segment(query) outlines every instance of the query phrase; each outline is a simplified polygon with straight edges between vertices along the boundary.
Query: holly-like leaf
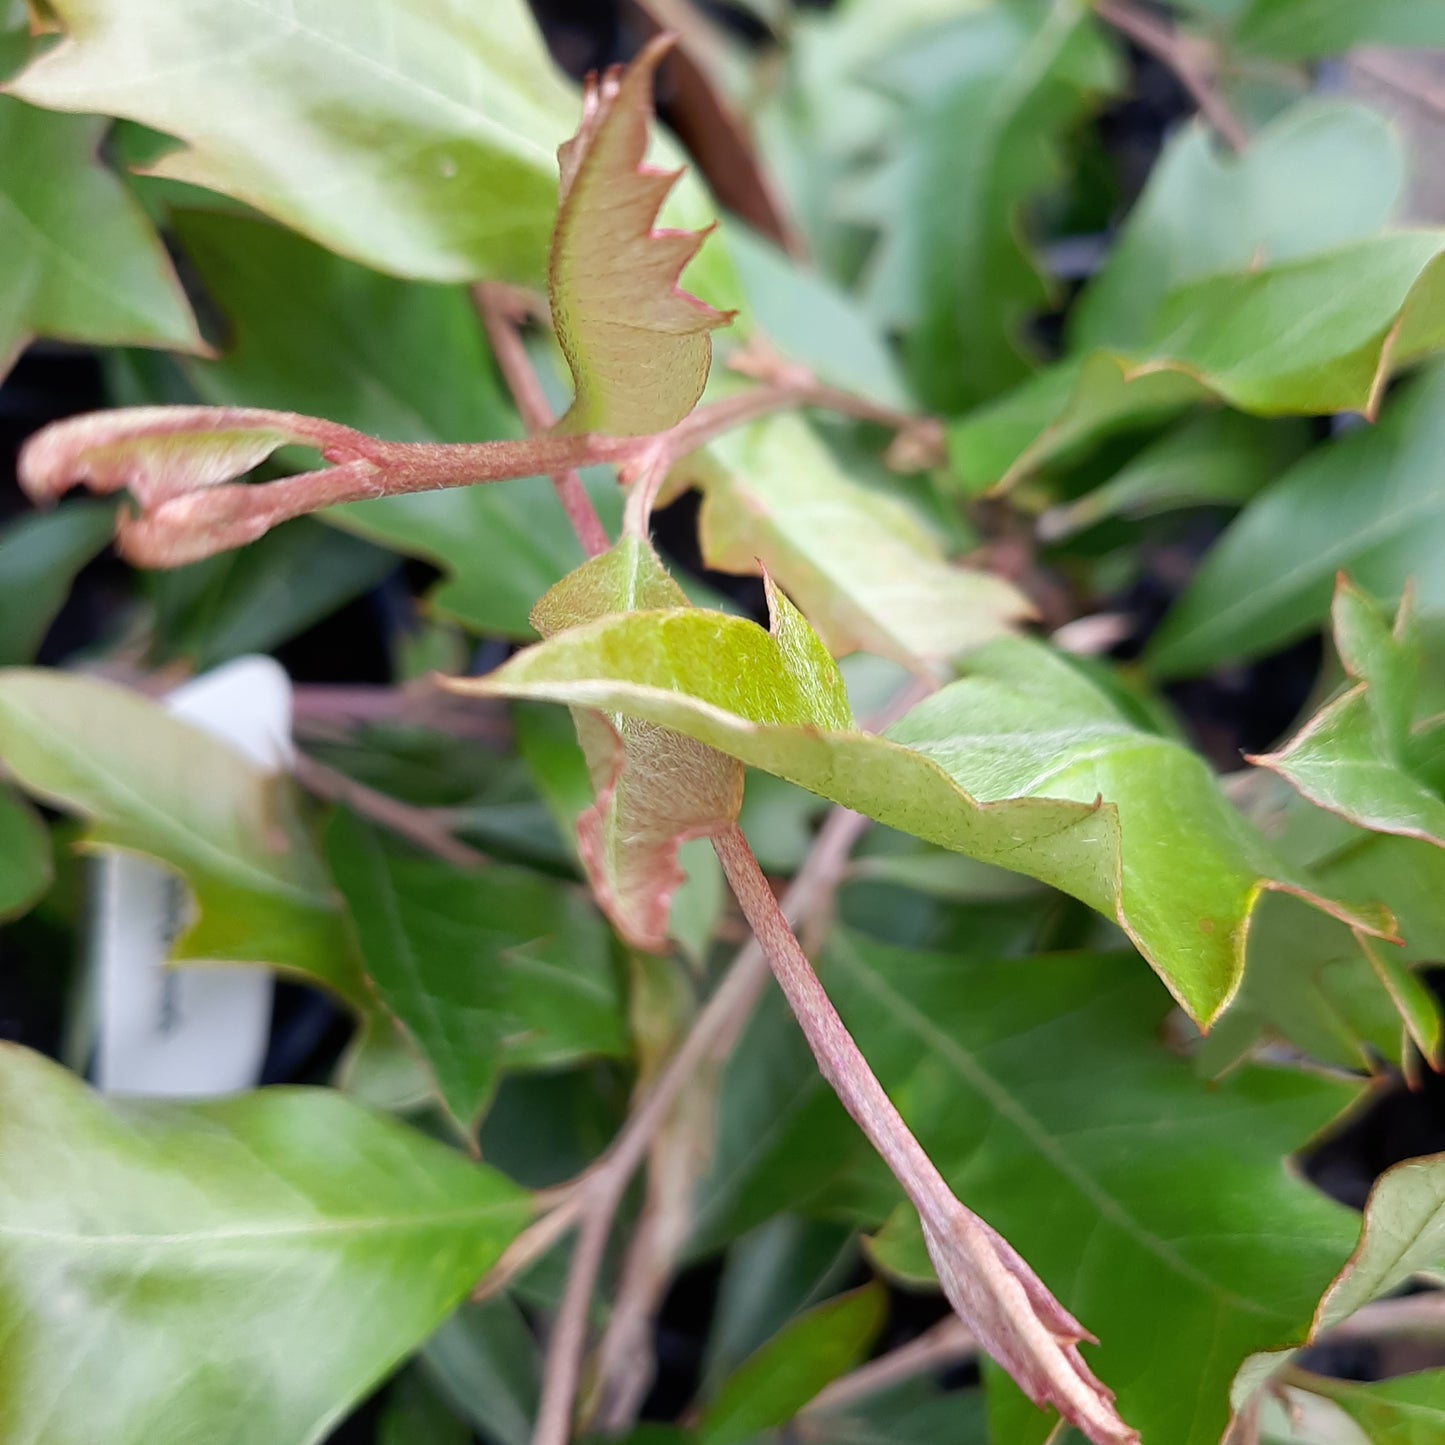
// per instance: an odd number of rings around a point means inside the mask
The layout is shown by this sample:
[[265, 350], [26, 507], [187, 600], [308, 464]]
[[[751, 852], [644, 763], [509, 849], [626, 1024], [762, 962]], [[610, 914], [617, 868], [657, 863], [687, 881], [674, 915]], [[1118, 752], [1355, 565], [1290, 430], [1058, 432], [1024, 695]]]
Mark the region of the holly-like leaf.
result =
[[[743, 771], [738, 764], [685, 734], [614, 709], [599, 711], [580, 706], [572, 710], [596, 802], [577, 822], [579, 853], [599, 904], [626, 941], [649, 952], [666, 949], [671, 899], [685, 879], [677, 851], [686, 840], [706, 836], [735, 820], [742, 801]], [[531, 619], [544, 639], [608, 616], [686, 606], [687, 600], [647, 543], [628, 536], [610, 551], [591, 560], [554, 587], [538, 602]]]
[[1380, 235], [1300, 259], [1196, 281], [1173, 292], [1159, 311], [1147, 345], [1098, 349], [1056, 364], [1003, 398], [952, 425], [948, 442], [954, 470], [970, 491], [1008, 486], [1047, 463], [1122, 430], [1140, 427], [1202, 400], [1216, 399], [1257, 415], [1311, 415], [1340, 411], [1375, 412], [1389, 375], [1445, 343], [1445, 310], [1438, 299], [1445, 282], [1445, 232], [1421, 231]]
[[520, 655], [484, 680], [455, 682], [459, 690], [605, 708], [677, 731], [905, 832], [1048, 882], [1118, 921], [1190, 1013], [1205, 1025], [1225, 1007], [1241, 981], [1249, 918], [1264, 889], [1296, 893], [1372, 934], [1389, 930], [1385, 916], [1323, 899], [1271, 854], [1265, 842], [1226, 802], [1201, 758], [1173, 740], [1140, 731], [1062, 657], [1035, 643], [1002, 638], [974, 657], [970, 676], [944, 687], [879, 738], [856, 732], [836, 668], [801, 615], [774, 589], [772, 633], [750, 622], [696, 609], [614, 617], [568, 631]]
[[265, 964], [324, 985], [360, 1007], [368, 1003], [326, 874], [312, 847], [294, 789], [288, 779], [264, 772], [221, 741], [174, 717], [152, 700], [99, 680], [51, 671], [10, 669], [0, 671], [0, 759], [18, 784], [38, 799], [89, 820], [84, 847], [141, 854], [184, 878], [194, 902], [170, 955], [175, 962], [239, 962]]
[[827, 1385], [857, 1364], [882, 1326], [886, 1296], [875, 1283], [813, 1308], [792, 1322], [733, 1372], [703, 1409], [698, 1428], [699, 1445], [746, 1445], [767, 1429], [786, 1425]]
[[704, 492], [699, 535], [708, 567], [748, 575], [765, 569], [805, 612], [835, 656], [861, 649], [910, 664], [948, 659], [1004, 632], [1031, 613], [1030, 604], [1015, 588], [993, 575], [948, 565], [936, 540], [904, 502], [851, 480], [806, 420], [784, 414], [729, 433], [675, 469], [672, 484], [693, 484]]
[[0, 1320], [9, 1343], [0, 1362], [0, 1435], [11, 1440], [103, 1440], [120, 1445], [203, 1439], [246, 1445], [313, 1445], [406, 1354], [421, 1343], [528, 1221], [529, 1200], [506, 1179], [327, 1090], [269, 1090], [200, 1105], [101, 1100], [61, 1067], [9, 1044], [0, 1049], [0, 1145], [9, 1164], [0, 1206]]
[[81, 343], [148, 345], [195, 351], [204, 349], [193, 315], [159, 238], [120, 180], [101, 166], [95, 156], [107, 123], [96, 118], [53, 115], [8, 96], [0, 95], [0, 256], [0, 378], [34, 335]]
[[1379, 425], [1359, 429], [1308, 456], [1255, 499], [1212, 550], [1153, 638], [1147, 659], [1161, 676], [1198, 674], [1223, 661], [1260, 656], [1320, 625], [1327, 616], [1337, 574], [1344, 570], [1356, 585], [1377, 596], [1395, 597], [1412, 579], [1423, 612], [1445, 606], [1445, 573], [1437, 564], [1445, 544], [1445, 480], [1437, 463], [1445, 442], [1445, 367], [1432, 366], [1393, 396]]
[[[1332, 1401], [1360, 1428], [1371, 1445], [1434, 1445], [1445, 1436], [1445, 1370], [1432, 1370], [1371, 1384], [1295, 1374], [1291, 1382], [1298, 1388]], [[1445, 34], [1445, 18], [1441, 30]]]
[[732, 319], [679, 289], [680, 275], [708, 234], [654, 229], [663, 201], [680, 175], [646, 166], [653, 77], [672, 39], [660, 35], [624, 70], [615, 68], [587, 83], [581, 127], [559, 151], [560, 204], [551, 248], [548, 279], [553, 323], [576, 386], [573, 403], [559, 424], [563, 430], [637, 435], [666, 430], [688, 414], [705, 389], [711, 360], [711, 331]]
[[605, 925], [562, 885], [518, 869], [496, 868], [469, 874], [439, 860], [415, 856], [354, 815], [340, 810], [327, 828], [326, 851], [333, 875], [342, 891], [369, 980], [427, 1066], [446, 1109], [465, 1136], [472, 1138], [503, 1071], [555, 1067], [594, 1055], [626, 1056], [629, 1047]]
[[1377, 605], [1342, 577], [1336, 591], [1333, 610], [1336, 645], [1354, 686], [1321, 710], [1281, 751], [1250, 759], [1279, 773], [1305, 797], [1367, 829], [1417, 838], [1445, 847], [1445, 801], [1412, 768], [1413, 731], [1423, 663], [1408, 594], [1393, 625]]

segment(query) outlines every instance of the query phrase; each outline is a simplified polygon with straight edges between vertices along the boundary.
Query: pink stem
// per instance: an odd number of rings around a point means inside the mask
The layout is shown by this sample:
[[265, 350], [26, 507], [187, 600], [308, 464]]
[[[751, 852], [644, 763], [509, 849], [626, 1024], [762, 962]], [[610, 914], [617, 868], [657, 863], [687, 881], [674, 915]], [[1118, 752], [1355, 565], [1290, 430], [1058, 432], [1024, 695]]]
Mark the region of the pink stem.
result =
[[[474, 290], [493, 352], [529, 436], [547, 432], [556, 422], [507, 304], [506, 293], [499, 288], [484, 284]], [[576, 468], [570, 468], [550, 475], [557, 497], [588, 557], [605, 553], [612, 544]]]
[[734, 824], [711, 840], [731, 887], [800, 1026], [823, 1075], [876, 1151], [884, 1159], [925, 1222], [944, 1232], [951, 1216], [942, 1201], [954, 1202], [952, 1192], [887, 1095], [829, 999], [789, 925], [741, 830]]

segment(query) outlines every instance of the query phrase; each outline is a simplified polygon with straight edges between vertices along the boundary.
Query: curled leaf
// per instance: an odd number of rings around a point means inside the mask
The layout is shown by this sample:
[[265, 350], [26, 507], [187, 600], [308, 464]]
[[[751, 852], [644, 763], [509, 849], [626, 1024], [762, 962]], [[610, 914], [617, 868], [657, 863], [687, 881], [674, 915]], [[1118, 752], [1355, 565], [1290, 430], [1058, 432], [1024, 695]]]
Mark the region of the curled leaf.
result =
[[[592, 780], [595, 802], [578, 820], [579, 854], [599, 904], [627, 943], [655, 953], [666, 949], [671, 899], [685, 878], [677, 853], [683, 841], [706, 835], [736, 819], [742, 801], [743, 765], [682, 733], [619, 713], [575, 708], [571, 711]], [[630, 537], [565, 578], [539, 601], [531, 619], [544, 638], [619, 612], [685, 607], [688, 601], [646, 542]]]
[[914, 836], [1041, 879], [1118, 921], [1191, 1016], [1207, 1027], [1232, 999], [1242, 980], [1250, 922], [1264, 891], [1292, 893], [1366, 933], [1393, 937], [1387, 912], [1337, 903], [1286, 866], [1226, 800], [1199, 756], [1170, 739], [1141, 731], [1062, 657], [1024, 639], [999, 639], [973, 657], [969, 676], [942, 688], [879, 738], [856, 730], [836, 669], [818, 637], [786, 599], [774, 592], [772, 634], [747, 621], [692, 608], [609, 617], [565, 633], [519, 655], [484, 680], [456, 684], [463, 690], [606, 709], [674, 730]]
[[560, 425], [564, 431], [640, 435], [666, 430], [689, 414], [705, 387], [711, 359], [710, 331], [732, 319], [679, 289], [679, 276], [709, 233], [654, 229], [659, 209], [680, 175], [645, 165], [653, 76], [673, 37], [655, 38], [625, 71], [615, 68], [587, 82], [582, 123], [575, 137], [559, 148], [560, 206], [549, 260], [549, 291], [555, 328], [574, 380], [576, 398]]
[[118, 517], [117, 536], [122, 551], [141, 566], [175, 567], [254, 540], [283, 518], [272, 513], [260, 488], [222, 485], [245, 474], [283, 446], [293, 444], [315, 448], [347, 474], [375, 470], [363, 454], [371, 440], [343, 426], [298, 414], [243, 408], [191, 407], [140, 407], [80, 415], [45, 428], [27, 442], [19, 457], [18, 474], [22, 488], [39, 505], [49, 504], [73, 486], [82, 485], [101, 495], [128, 490], [140, 512]]
[[[80, 415], [41, 430], [27, 443], [20, 456], [19, 477], [26, 492], [41, 505], [81, 483], [102, 494], [128, 490], [141, 512], [118, 519], [120, 549], [139, 566], [174, 567], [252, 542], [279, 523], [338, 504], [550, 473], [592, 461], [621, 460], [639, 444], [598, 438], [555, 437], [449, 445], [386, 442], [318, 417], [248, 408], [187, 406], [126, 409]], [[293, 444], [318, 449], [327, 467], [258, 485], [230, 484], [282, 446]]]

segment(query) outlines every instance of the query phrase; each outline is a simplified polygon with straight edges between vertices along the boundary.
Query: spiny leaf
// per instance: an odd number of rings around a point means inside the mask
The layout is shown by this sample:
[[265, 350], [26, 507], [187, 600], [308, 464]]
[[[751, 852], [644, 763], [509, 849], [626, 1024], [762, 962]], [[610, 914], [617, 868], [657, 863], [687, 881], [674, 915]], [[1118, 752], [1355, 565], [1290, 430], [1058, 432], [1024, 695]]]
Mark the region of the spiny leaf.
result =
[[422, 1057], [446, 1109], [465, 1137], [471, 1140], [504, 1070], [559, 1066], [590, 1055], [626, 1055], [627, 1041], [605, 925], [563, 886], [522, 870], [494, 868], [471, 875], [438, 860], [411, 855], [363, 820], [343, 810], [332, 819], [326, 834], [326, 855], [344, 897], [370, 982]]
[[37, 335], [90, 344], [137, 344], [200, 352], [205, 349], [183, 292], [158, 237], [121, 183], [94, 159], [106, 122], [94, 118], [53, 115], [7, 96], [0, 96], [0, 301], [0, 378], [27, 342]]
[[678, 288], [681, 273], [708, 233], [654, 230], [660, 206], [680, 175], [645, 165], [653, 76], [672, 39], [662, 35], [650, 43], [625, 71], [615, 68], [587, 83], [581, 129], [560, 150], [560, 205], [549, 262], [549, 288], [554, 326], [574, 379], [575, 399], [560, 425], [565, 430], [637, 435], [666, 430], [689, 413], [706, 385], [711, 357], [710, 331], [732, 319]]
[[1333, 612], [1337, 647], [1354, 686], [1319, 712], [1281, 751], [1249, 759], [1281, 774], [1310, 801], [1340, 814], [1361, 827], [1421, 839], [1445, 848], [1445, 800], [1414, 772], [1410, 755], [1423, 658], [1414, 636], [1409, 595], [1401, 604], [1393, 629], [1380, 609], [1342, 576], [1336, 590]]
[[1242, 976], [1249, 920], [1262, 891], [1293, 892], [1369, 933], [1389, 932], [1387, 916], [1322, 898], [1272, 854], [1264, 841], [1225, 801], [1203, 761], [1179, 743], [1139, 731], [1063, 659], [1038, 644], [1003, 638], [974, 657], [971, 676], [943, 688], [879, 738], [856, 732], [835, 667], [802, 616], [775, 591], [771, 635], [743, 620], [694, 609], [616, 616], [567, 632], [522, 654], [483, 680], [453, 683], [459, 690], [533, 698], [616, 711], [677, 731], [903, 831], [1044, 880], [1117, 920], [1196, 1020], [1208, 1025], [1229, 1002]]
[[347, 1100], [331, 1089], [271, 1089], [200, 1105], [101, 1100], [72, 1074], [30, 1052], [0, 1045], [0, 1149], [8, 1163], [0, 1207], [0, 1325], [8, 1343], [0, 1359], [0, 1437], [13, 1441], [104, 1441], [119, 1445], [208, 1440], [244, 1445], [313, 1445], [404, 1356], [418, 1347], [528, 1221], [529, 1200], [505, 1178]]
[[[704, 836], [735, 820], [742, 800], [742, 766], [686, 735], [616, 711], [600, 712], [574, 707], [573, 718], [590, 773], [595, 802], [578, 820], [579, 852], [598, 901], [624, 939], [641, 949], [660, 952], [667, 947], [670, 901], [684, 880], [677, 849], [688, 839]], [[591, 560], [551, 589], [533, 610], [532, 622], [544, 639], [610, 615], [686, 606], [688, 601], [646, 542], [628, 536], [609, 552]]]
[[325, 985], [360, 1008], [369, 1003], [345, 935], [329, 881], [312, 848], [294, 789], [288, 779], [263, 772], [219, 740], [175, 718], [152, 700], [99, 680], [52, 671], [8, 669], [0, 671], [0, 758], [18, 783], [37, 798], [91, 820], [84, 847], [141, 853], [182, 876], [195, 902], [173, 947], [174, 961], [264, 963]]
[[751, 575], [764, 568], [805, 612], [835, 656], [863, 649], [907, 664], [946, 660], [1007, 631], [1010, 624], [1031, 615], [1030, 603], [1013, 586], [990, 574], [949, 565], [935, 539], [902, 501], [852, 481], [805, 419], [784, 414], [729, 434], [675, 468], [669, 485], [692, 484], [702, 488], [704, 500], [699, 526], [705, 562], [712, 568]]

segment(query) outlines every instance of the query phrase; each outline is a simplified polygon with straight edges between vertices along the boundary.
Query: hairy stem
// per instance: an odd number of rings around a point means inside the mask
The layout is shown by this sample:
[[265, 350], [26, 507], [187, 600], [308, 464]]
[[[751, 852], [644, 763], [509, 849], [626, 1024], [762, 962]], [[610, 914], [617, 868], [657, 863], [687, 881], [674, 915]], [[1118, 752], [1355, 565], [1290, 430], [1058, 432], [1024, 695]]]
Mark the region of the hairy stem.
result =
[[714, 838], [714, 847], [730, 885], [826, 1079], [871, 1144], [887, 1164], [924, 1221], [944, 1231], [949, 1225], [940, 1201], [953, 1199], [951, 1190], [891, 1102], [831, 1002], [808, 961], [740, 829], [734, 825]]
[[[510, 291], [496, 284], [484, 283], [473, 289], [477, 304], [499, 368], [529, 435], [540, 435], [553, 426], [556, 421], [522, 341], [518, 323], [526, 317]], [[570, 468], [551, 475], [554, 490], [587, 556], [598, 556], [610, 547], [610, 540], [576, 468]]]
[[[586, 1317], [611, 1224], [632, 1177], [645, 1160], [653, 1138], [685, 1086], [705, 1064], [725, 1057], [736, 1041], [767, 981], [768, 968], [756, 939], [740, 951], [651, 1090], [635, 1108], [609, 1150], [577, 1184], [576, 1191], [559, 1208], [566, 1210], [565, 1224], [583, 1216], [594, 1235], [585, 1251], [580, 1238], [570, 1266], [566, 1291], [548, 1347], [544, 1369], [542, 1403], [531, 1445], [566, 1445], [586, 1341]], [[785, 918], [804, 916], [837, 886], [856, 838], [869, 826], [867, 818], [835, 808], [819, 833], [806, 861], [778, 907]], [[549, 1231], [541, 1220], [528, 1231], [540, 1247], [524, 1261], [515, 1256], [508, 1262], [513, 1275], [551, 1246], [562, 1231]], [[478, 1292], [491, 1293], [491, 1280], [483, 1280]]]

